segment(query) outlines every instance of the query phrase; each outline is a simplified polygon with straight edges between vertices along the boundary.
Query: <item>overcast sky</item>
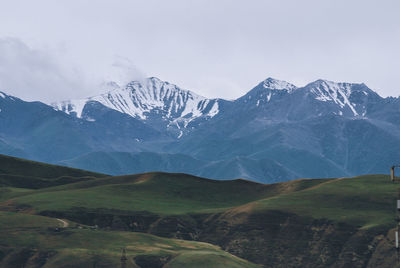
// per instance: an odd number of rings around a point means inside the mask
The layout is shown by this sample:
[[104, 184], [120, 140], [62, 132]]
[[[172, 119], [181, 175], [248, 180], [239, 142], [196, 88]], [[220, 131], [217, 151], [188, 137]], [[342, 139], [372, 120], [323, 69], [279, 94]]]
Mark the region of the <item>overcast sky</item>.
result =
[[300, 86], [320, 78], [336, 81], [363, 82], [383, 96], [400, 96], [400, 1], [396, 0], [281, 0], [277, 1], [203, 0], [144, 1], [122, 0], [56, 0], [0, 1], [0, 90], [27, 100], [51, 101], [95, 95], [103, 90], [98, 86], [102, 81], [113, 80], [124, 82], [148, 76], [155, 76], [205, 96], [232, 99], [242, 95], [266, 77], [272, 77], [290, 82]]

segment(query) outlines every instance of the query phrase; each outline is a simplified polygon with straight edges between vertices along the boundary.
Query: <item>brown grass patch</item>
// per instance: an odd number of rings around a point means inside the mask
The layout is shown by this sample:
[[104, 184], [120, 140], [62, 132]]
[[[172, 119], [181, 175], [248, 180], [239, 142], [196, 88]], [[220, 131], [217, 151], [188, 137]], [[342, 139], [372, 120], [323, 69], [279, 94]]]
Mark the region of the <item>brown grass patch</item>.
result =
[[153, 178], [155, 176], [152, 174], [144, 174], [140, 176], [135, 182], [135, 184], [138, 184], [143, 183]]

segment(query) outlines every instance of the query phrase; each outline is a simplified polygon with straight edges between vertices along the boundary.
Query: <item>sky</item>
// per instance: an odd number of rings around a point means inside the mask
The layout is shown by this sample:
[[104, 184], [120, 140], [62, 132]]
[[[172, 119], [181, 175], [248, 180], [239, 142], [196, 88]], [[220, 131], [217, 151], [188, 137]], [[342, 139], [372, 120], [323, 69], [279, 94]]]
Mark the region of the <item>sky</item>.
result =
[[318, 79], [324, 79], [341, 82], [364, 83], [383, 96], [399, 96], [400, 40], [400, 0], [281, 0], [277, 1], [237, 0], [170, 0], [166, 1], [106, 0], [26, 0], [0, 1], [0, 90], [26, 100], [37, 100], [48, 102], [96, 95], [103, 92], [102, 83], [112, 80], [123, 84], [129, 81], [154, 76], [207, 97], [234, 99], [244, 94], [261, 81], [269, 77], [284, 80], [301, 86]]

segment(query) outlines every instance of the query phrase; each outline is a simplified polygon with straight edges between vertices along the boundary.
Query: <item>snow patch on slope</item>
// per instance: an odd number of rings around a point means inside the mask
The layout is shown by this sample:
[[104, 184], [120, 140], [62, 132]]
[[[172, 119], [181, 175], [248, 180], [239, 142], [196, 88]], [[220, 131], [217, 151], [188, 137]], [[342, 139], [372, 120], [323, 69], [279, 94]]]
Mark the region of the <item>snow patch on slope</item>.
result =
[[279, 90], [286, 90], [290, 93], [291, 92], [297, 88], [296, 86], [285, 81], [275, 79], [271, 78], [267, 78], [267, 79], [263, 81], [263, 87], [268, 89]]
[[75, 113], [78, 118], [81, 118], [82, 113], [83, 109], [86, 104], [87, 100], [85, 99], [79, 99], [81, 100], [68, 101], [64, 101], [57, 103], [52, 104], [53, 108], [56, 110], [62, 111], [68, 114], [72, 114]]
[[219, 112], [219, 105], [217, 101], [216, 101], [213, 106], [208, 113], [208, 114], [211, 118], [218, 114]]
[[351, 110], [355, 117], [359, 115], [354, 106], [349, 100], [349, 98], [352, 92], [351, 90], [352, 84], [348, 83], [337, 83], [329, 81], [323, 80], [319, 80], [308, 85], [311, 86], [311, 92], [315, 95], [315, 99], [321, 101], [326, 102], [331, 101], [337, 104], [342, 108], [348, 106]]

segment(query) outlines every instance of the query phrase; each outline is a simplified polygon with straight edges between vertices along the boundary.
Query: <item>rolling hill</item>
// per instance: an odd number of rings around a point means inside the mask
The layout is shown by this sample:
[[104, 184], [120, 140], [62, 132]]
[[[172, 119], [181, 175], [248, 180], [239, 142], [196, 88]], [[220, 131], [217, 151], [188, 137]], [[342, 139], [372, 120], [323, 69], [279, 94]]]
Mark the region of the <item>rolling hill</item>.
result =
[[0, 238], [2, 242], [0, 246], [0, 263], [2, 267], [119, 267], [122, 253], [122, 248], [126, 249], [127, 267], [180, 267], [184, 266], [189, 267], [222, 267], [226, 266], [233, 267], [260, 267], [256, 265], [241, 259], [223, 251], [218, 247], [206, 243], [163, 238], [148, 234], [116, 231], [103, 231], [83, 226], [66, 228], [62, 227], [59, 220], [45, 217], [18, 213], [0, 212], [0, 225], [1, 229]]
[[108, 175], [60, 166], [48, 165], [48, 164], [32, 161], [11, 157], [4, 155], [0, 155], [0, 185], [12, 187], [32, 189], [36, 189], [71, 183], [103, 177]]
[[[282, 183], [264, 184], [243, 180], [222, 181], [206, 179], [184, 174], [156, 172], [112, 177], [99, 176], [93, 179], [34, 189], [19, 188], [3, 186], [0, 207], [4, 217], [0, 217], [0, 221], [9, 226], [14, 224], [6, 223], [14, 217], [37, 217], [42, 220], [44, 230], [59, 219], [70, 222], [70, 226], [55, 234], [65, 238], [55, 244], [46, 245], [47, 240], [54, 242], [53, 235], [43, 231], [26, 236], [43, 236], [29, 247], [25, 246], [23, 239], [17, 235], [6, 243], [6, 249], [3, 248], [3, 262], [9, 262], [15, 254], [22, 254], [23, 249], [35, 247], [39, 251], [54, 247], [58, 253], [48, 259], [48, 267], [67, 251], [72, 253], [78, 250], [67, 241], [78, 240], [82, 252], [90, 252], [105, 262], [110, 261], [110, 256], [119, 254], [122, 243], [129, 248], [130, 240], [119, 241], [118, 236], [131, 237], [152, 248], [146, 255], [162, 256], [166, 245], [160, 248], [159, 244], [173, 244], [167, 266], [172, 264], [194, 267], [204, 265], [203, 250], [214, 256], [208, 260], [223, 268], [222, 262], [232, 262], [245, 267], [253, 264], [244, 262], [207, 244], [193, 244], [199, 251], [186, 251], [190, 244], [181, 244], [182, 248], [177, 248], [178, 239], [210, 243], [235, 256], [266, 267], [396, 267], [396, 256], [393, 246], [395, 219], [394, 205], [397, 198], [397, 185], [392, 183], [387, 175], [370, 175], [354, 177], [323, 179], [303, 179]], [[95, 241], [104, 237], [116, 242], [110, 242], [111, 250], [101, 251], [81, 242], [89, 237]], [[30, 232], [33, 228], [15, 225], [19, 232]], [[27, 255], [27, 264], [36, 253]], [[130, 255], [138, 254], [137, 247]], [[7, 252], [8, 248], [12, 248], [12, 254]], [[188, 254], [180, 255], [182, 249]], [[85, 255], [83, 260], [92, 258]], [[77, 228], [79, 223], [84, 229]]]
[[[227, 253], [218, 247], [207, 243], [164, 238], [148, 234], [127, 232], [115, 230], [104, 230], [70, 221], [36, 215], [32, 215], [34, 211], [28, 212], [25, 205], [16, 205], [16, 209], [19, 213], [0, 210], [0, 267], [114, 267], [119, 266], [122, 248], [126, 249], [127, 267], [180, 267], [184, 266], [189, 267], [225, 267], [260, 267], [256, 265]], [[28, 196], [34, 193], [60, 191], [64, 186], [66, 191], [70, 185], [70, 190], [109, 184], [107, 175], [59, 166], [50, 165], [32, 161], [0, 155], [0, 201], [4, 204], [8, 204], [20, 196]], [[50, 203], [58, 200], [60, 205], [64, 201], [55, 195]], [[78, 184], [78, 182], [85, 182], [90, 184]], [[92, 197], [88, 196], [93, 201], [97, 201]], [[93, 186], [88, 182], [94, 182]]]

